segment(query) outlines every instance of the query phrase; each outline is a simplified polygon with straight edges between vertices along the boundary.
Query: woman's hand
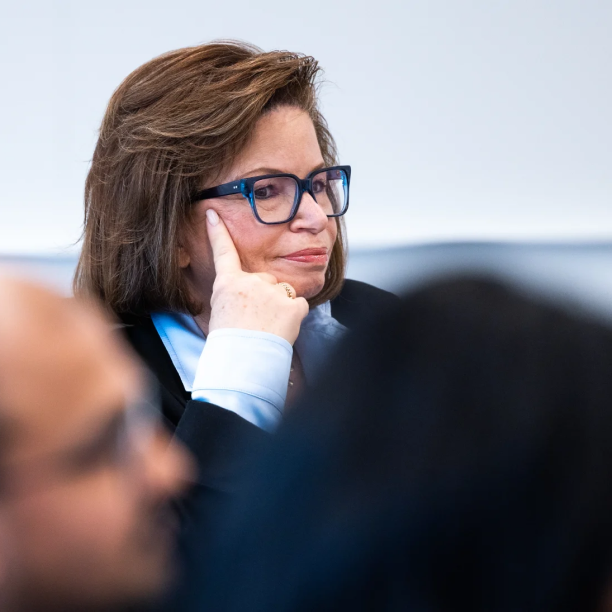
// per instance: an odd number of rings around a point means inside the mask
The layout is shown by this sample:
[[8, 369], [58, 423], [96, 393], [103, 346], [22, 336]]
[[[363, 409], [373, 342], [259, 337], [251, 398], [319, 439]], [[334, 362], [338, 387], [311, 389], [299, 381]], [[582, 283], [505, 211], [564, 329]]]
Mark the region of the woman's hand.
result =
[[266, 273], [247, 273], [242, 270], [240, 259], [230, 235], [222, 221], [214, 210], [210, 209], [206, 213], [208, 234], [212, 249], [216, 273], [211, 300], [211, 311], [209, 331], [224, 328], [237, 328], [267, 332], [280, 336], [293, 345], [299, 333], [301, 323], [310, 310], [307, 301], [301, 297], [294, 299], [289, 298], [286, 289], [276, 283], [283, 280]]

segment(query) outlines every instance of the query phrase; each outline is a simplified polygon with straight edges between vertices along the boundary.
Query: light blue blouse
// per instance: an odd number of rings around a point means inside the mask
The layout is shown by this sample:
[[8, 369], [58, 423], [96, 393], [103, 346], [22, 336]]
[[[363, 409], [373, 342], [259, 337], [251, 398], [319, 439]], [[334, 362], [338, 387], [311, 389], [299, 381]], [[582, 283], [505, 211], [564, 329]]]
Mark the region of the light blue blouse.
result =
[[[214, 330], [206, 338], [191, 315], [180, 313], [152, 313], [152, 320], [168, 352], [186, 390], [191, 392], [193, 399], [212, 403], [232, 411], [261, 428], [271, 431], [276, 427], [282, 415], [286, 398], [293, 348], [285, 339], [270, 333], [231, 328]], [[345, 327], [331, 316], [331, 304], [327, 302], [311, 310], [302, 323], [295, 347], [299, 354], [307, 382], [311, 381], [324, 364], [336, 344], [346, 331]]]

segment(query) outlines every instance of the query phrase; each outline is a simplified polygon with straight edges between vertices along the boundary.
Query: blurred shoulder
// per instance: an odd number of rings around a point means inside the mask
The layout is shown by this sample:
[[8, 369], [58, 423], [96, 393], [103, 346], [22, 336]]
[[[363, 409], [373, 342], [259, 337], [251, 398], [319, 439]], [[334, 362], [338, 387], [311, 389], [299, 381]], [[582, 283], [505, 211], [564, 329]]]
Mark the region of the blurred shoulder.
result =
[[399, 302], [399, 297], [392, 293], [366, 283], [347, 278], [339, 295], [331, 301], [332, 316], [348, 328], [352, 328], [363, 318], [384, 310]]

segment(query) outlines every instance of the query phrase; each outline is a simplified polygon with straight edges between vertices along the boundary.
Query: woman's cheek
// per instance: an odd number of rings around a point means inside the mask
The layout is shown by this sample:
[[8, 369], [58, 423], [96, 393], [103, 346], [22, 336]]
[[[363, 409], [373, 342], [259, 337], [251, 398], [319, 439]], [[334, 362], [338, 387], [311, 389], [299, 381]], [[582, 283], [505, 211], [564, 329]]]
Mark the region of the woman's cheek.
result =
[[240, 259], [243, 270], [247, 272], [261, 272], [266, 270], [261, 268], [265, 263], [261, 256], [260, 249], [261, 245], [258, 245], [257, 241], [253, 239], [252, 231], [247, 230], [244, 232], [239, 232], [235, 234], [238, 238], [233, 238], [234, 244]]

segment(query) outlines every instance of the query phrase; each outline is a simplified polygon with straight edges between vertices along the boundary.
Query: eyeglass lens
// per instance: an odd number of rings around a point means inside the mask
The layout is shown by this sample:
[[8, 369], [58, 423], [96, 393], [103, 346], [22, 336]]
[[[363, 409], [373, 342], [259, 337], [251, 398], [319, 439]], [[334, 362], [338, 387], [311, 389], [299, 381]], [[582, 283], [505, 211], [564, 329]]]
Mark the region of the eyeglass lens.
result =
[[[293, 178], [289, 177], [262, 178], [253, 185], [253, 194], [256, 210], [262, 222], [270, 223], [287, 221], [290, 217], [298, 194], [298, 184]], [[332, 170], [323, 170], [312, 177], [312, 189], [315, 199], [327, 216], [342, 214], [346, 207], [348, 191], [346, 175], [343, 170], [336, 169]]]

